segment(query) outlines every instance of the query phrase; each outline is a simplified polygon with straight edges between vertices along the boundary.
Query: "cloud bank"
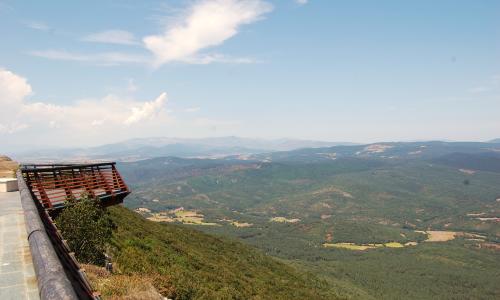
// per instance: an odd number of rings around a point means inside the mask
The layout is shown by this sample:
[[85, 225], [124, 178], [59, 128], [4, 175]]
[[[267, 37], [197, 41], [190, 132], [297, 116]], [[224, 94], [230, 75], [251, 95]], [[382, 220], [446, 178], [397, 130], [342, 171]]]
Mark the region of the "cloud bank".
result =
[[44, 102], [28, 102], [26, 98], [34, 92], [26, 79], [8, 70], [0, 68], [0, 134], [12, 134], [29, 128], [36, 129], [54, 129], [61, 128], [68, 132], [79, 133], [83, 134], [89, 131], [91, 127], [96, 127], [104, 125], [115, 130], [124, 130], [131, 125], [138, 126], [147, 125], [153, 122], [169, 122], [169, 117], [165, 109], [167, 102], [167, 94], [163, 93], [154, 100], [150, 101], [139, 101], [132, 99], [126, 99], [113, 95], [108, 95], [100, 99], [83, 99], [68, 105], [61, 105]]
[[[80, 99], [67, 104], [58, 104], [45, 101], [33, 101], [36, 96], [31, 86], [26, 78], [9, 70], [0, 67], [0, 139], [8, 142], [3, 146], [10, 147], [9, 143], [24, 141], [28, 144], [55, 147], [87, 146], [119, 141], [133, 137], [162, 136], [169, 135], [184, 135], [203, 136], [216, 134], [220, 130], [234, 135], [239, 124], [229, 121], [206, 118], [195, 113], [200, 111], [200, 107], [178, 108], [182, 118], [176, 118], [167, 107], [169, 103], [167, 93], [163, 92], [154, 99], [143, 101], [135, 99], [130, 96], [119, 96], [115, 94], [109, 94], [101, 98]], [[124, 90], [130, 90], [127, 86]]]

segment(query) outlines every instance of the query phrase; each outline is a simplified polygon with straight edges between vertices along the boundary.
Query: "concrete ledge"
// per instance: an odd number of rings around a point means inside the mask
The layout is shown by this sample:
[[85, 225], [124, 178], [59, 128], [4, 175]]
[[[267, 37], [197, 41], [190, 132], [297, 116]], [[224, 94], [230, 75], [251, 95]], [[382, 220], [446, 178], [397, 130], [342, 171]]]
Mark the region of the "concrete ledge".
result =
[[0, 178], [0, 192], [11, 192], [18, 191], [18, 182], [16, 178]]
[[20, 171], [17, 174], [19, 182], [21, 201], [24, 213], [27, 234], [34, 267], [37, 278], [40, 295], [41, 300], [79, 300], [69, 280], [66, 275], [63, 267], [46, 232], [45, 228], [39, 214], [38, 210]]

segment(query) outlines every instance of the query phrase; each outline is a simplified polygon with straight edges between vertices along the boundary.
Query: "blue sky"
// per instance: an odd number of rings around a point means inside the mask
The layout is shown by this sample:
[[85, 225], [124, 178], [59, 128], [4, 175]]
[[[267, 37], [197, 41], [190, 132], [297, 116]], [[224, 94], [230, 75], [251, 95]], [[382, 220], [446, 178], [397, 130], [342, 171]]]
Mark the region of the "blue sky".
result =
[[0, 138], [12, 147], [30, 142], [36, 145], [90, 146], [135, 137], [166, 136], [177, 137], [238, 136], [272, 138], [288, 137], [295, 138], [361, 142], [440, 139], [455, 140], [485, 140], [500, 137], [500, 1], [381, 1], [209, 0], [177, 1], [8, 1], [0, 0], [0, 128]]

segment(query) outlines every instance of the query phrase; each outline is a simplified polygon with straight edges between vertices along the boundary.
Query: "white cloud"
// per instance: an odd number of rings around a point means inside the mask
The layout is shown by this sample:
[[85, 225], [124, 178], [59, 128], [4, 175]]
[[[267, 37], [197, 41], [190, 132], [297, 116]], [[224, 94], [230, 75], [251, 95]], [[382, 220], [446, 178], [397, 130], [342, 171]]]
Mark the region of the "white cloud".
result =
[[[58, 105], [40, 102], [32, 103], [24, 103], [20, 108], [19, 115], [25, 119], [29, 119], [34, 123], [48, 124], [49, 128], [72, 128], [78, 130], [88, 130], [89, 126], [99, 126], [104, 124], [104, 120], [110, 126], [116, 129], [120, 128], [125, 129], [124, 125], [130, 125], [140, 122], [145, 122], [153, 120], [160, 115], [166, 103], [166, 93], [162, 93], [156, 100], [143, 102], [130, 99], [126, 99], [113, 95], [108, 95], [100, 99], [86, 99], [77, 101], [70, 105]], [[162, 118], [169, 118], [163, 114]]]
[[27, 21], [25, 22], [24, 22], [26, 26], [32, 29], [42, 31], [49, 31], [50, 29], [50, 28], [47, 24], [43, 22], [33, 21]]
[[[234, 135], [240, 126], [238, 122], [215, 119], [205, 116], [182, 114], [183, 118], [176, 118], [168, 108], [167, 93], [162, 93], [154, 99], [143, 101], [135, 99], [127, 93], [119, 93], [123, 96], [111, 94], [101, 98], [90, 98], [77, 100], [66, 104], [60, 104], [31, 99], [33, 92], [28, 80], [8, 70], [0, 69], [0, 140], [5, 141], [0, 148], [11, 147], [16, 144], [25, 144], [68, 147], [86, 147], [98, 144], [104, 144], [136, 137], [159, 136], [188, 136], [199, 137], [222, 133], [229, 135]], [[199, 107], [190, 107], [188, 111], [198, 111]]]
[[139, 88], [135, 83], [134, 79], [130, 78], [132, 79], [128, 79], [127, 90], [127, 91], [132, 93], [137, 91]]
[[0, 68], [0, 134], [12, 134], [28, 128], [32, 131], [40, 131], [46, 136], [56, 132], [67, 138], [73, 138], [79, 135], [87, 135], [91, 133], [96, 135], [105, 134], [99, 131], [94, 133], [90, 129], [106, 124], [105, 129], [112, 133], [129, 130], [132, 123], [137, 130], [152, 124], [158, 125], [170, 121], [170, 117], [164, 109], [167, 101], [167, 94], [163, 93], [153, 101], [139, 101], [132, 99], [126, 99], [113, 95], [109, 95], [100, 99], [83, 99], [70, 104], [64, 105], [42, 102], [26, 102], [26, 97], [32, 93], [32, 89], [26, 79], [7, 70]]
[[118, 65], [130, 63], [138, 63], [140, 64], [149, 63], [149, 58], [145, 56], [141, 55], [117, 52], [110, 52], [90, 54], [85, 54], [70, 52], [62, 50], [46, 50], [44, 51], [33, 51], [28, 54], [35, 56], [55, 60], [73, 61], [84, 62], [89, 62], [101, 65]]
[[52, 128], [59, 128], [60, 126], [58, 122], [56, 121], [50, 121], [49, 123], [49, 127]]
[[32, 93], [32, 90], [26, 79], [7, 70], [0, 68], [0, 99], [1, 103], [8, 103], [19, 102]]
[[170, 62], [177, 61], [188, 62], [199, 61], [196, 57], [201, 50], [222, 44], [225, 41], [236, 35], [242, 25], [249, 24], [261, 19], [264, 15], [272, 10], [272, 5], [262, 0], [203, 0], [194, 3], [186, 12], [179, 22], [169, 25], [162, 34], [148, 36], [143, 39], [144, 45], [148, 49], [154, 54], [156, 66]]
[[87, 42], [106, 43], [113, 44], [130, 45], [134, 45], [138, 44], [137, 40], [133, 34], [127, 31], [121, 30], [109, 30], [105, 31], [99, 32], [85, 36], [82, 40]]
[[304, 5], [308, 3], [308, 0], [295, 0], [296, 3], [300, 5]]
[[485, 84], [478, 86], [470, 88], [467, 91], [470, 93], [475, 93], [473, 94], [479, 93], [483, 93], [493, 91], [500, 87], [500, 75], [494, 75], [489, 78], [489, 79]]
[[192, 121], [195, 126], [201, 127], [214, 128], [228, 126], [238, 126], [239, 124], [240, 123], [234, 121], [218, 120], [209, 118], [201, 117], [203, 118], [198, 118]]
[[12, 134], [27, 128], [29, 127], [27, 124], [14, 121], [15, 122], [13, 122], [9, 124], [5, 124], [5, 125], [0, 123], [0, 133], [3, 133]]
[[[163, 64], [171, 62], [180, 62], [192, 64], [202, 64], [221, 63], [242, 64], [255, 63], [259, 61], [246, 57], [236, 58], [221, 54], [207, 53], [199, 53], [204, 50], [220, 45], [237, 34], [242, 26], [253, 23], [263, 18], [264, 15], [272, 11], [273, 5], [263, 0], [196, 0], [179, 15], [175, 19], [169, 18], [169, 22], [162, 33], [144, 37], [141, 44], [131, 32], [113, 29], [94, 33], [84, 36], [81, 40], [88, 42], [128, 45], [140, 45], [145, 47], [141, 50], [148, 50], [151, 54], [145, 55], [122, 52], [85, 53], [62, 50], [41, 50], [28, 52], [29, 55], [55, 60], [86, 62], [107, 66], [111, 66], [127, 64], [143, 64], [158, 67]], [[41, 30], [50, 29], [42, 23], [31, 23], [27, 26]]]
[[17, 117], [18, 111], [26, 97], [32, 94], [32, 90], [26, 79], [5, 69], [0, 68], [0, 133], [6, 133], [11, 134], [24, 129], [28, 127], [28, 125], [22, 122], [21, 123]]
[[197, 64], [204, 65], [214, 63], [219, 63], [242, 64], [247, 64], [258, 63], [258, 61], [251, 58], [244, 58], [242, 57], [238, 58], [234, 58], [223, 55], [217, 54], [213, 54], [207, 55], [209, 54], [205, 55], [200, 55], [187, 58], [183, 60], [183, 62], [193, 64]]
[[491, 88], [490, 87], [482, 86], [477, 86], [479, 87], [474, 87], [469, 89], [468, 92], [473, 93], [480, 93], [485, 92], [491, 90]]
[[197, 112], [201, 110], [201, 108], [199, 107], [192, 107], [184, 109], [184, 112], [191, 113]]
[[164, 92], [153, 101], [149, 102], [145, 102], [139, 106], [132, 107], [132, 112], [130, 116], [125, 120], [124, 124], [130, 125], [136, 123], [140, 121], [151, 119], [156, 116], [163, 108], [166, 103], [167, 99], [167, 94]]
[[91, 124], [93, 126], [99, 126], [103, 125], [105, 120], [93, 120]]

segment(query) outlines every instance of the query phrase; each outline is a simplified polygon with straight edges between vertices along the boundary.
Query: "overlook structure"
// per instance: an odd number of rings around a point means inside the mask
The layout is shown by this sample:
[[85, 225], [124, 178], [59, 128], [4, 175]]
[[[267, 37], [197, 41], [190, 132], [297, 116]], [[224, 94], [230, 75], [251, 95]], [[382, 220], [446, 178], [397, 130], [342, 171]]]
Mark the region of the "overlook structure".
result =
[[124, 202], [122, 201], [130, 192], [127, 186], [118, 172], [114, 163], [83, 164], [23, 165], [21, 167], [22, 174], [25, 181], [33, 195], [43, 207], [51, 212], [56, 211], [64, 206], [65, 201], [69, 198], [79, 199], [81, 195], [86, 193], [92, 197], [100, 200], [102, 206], [108, 206], [113, 205]]
[[[71, 198], [78, 201], [84, 193], [98, 200], [103, 207], [122, 203], [130, 191], [116, 168], [114, 162], [92, 164], [57, 164], [21, 165], [17, 173], [17, 181], [19, 188], [19, 193], [8, 193], [10, 200], [0, 203], [17, 209], [5, 217], [12, 217], [24, 215], [24, 222], [16, 221], [21, 232], [24, 228], [27, 234], [16, 233], [10, 242], [14, 243], [20, 249], [13, 249], [14, 253], [24, 249], [27, 259], [23, 266], [28, 274], [18, 274], [22, 277], [19, 282], [12, 286], [8, 286], [9, 290], [0, 288], [0, 299], [100, 299], [99, 295], [91, 286], [74, 255], [61, 234], [53, 220], [64, 207], [67, 199]], [[7, 263], [2, 255], [2, 266]], [[2, 230], [5, 228], [2, 223]], [[4, 218], [3, 213], [0, 217]]]

